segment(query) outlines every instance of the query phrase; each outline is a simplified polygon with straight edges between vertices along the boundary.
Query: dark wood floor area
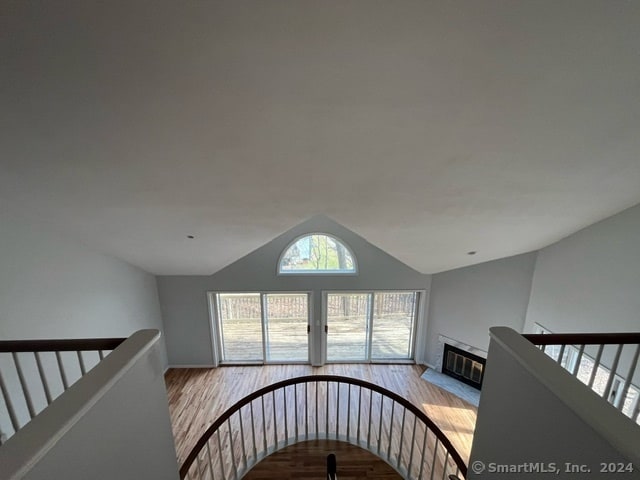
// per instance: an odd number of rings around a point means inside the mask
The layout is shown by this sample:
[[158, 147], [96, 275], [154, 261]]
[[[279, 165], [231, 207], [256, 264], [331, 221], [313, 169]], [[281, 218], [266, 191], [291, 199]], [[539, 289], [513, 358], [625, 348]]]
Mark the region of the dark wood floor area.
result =
[[165, 376], [174, 435], [179, 463], [182, 463], [197, 440], [211, 423], [230, 406], [248, 394], [262, 387], [284, 379], [306, 375], [323, 374], [347, 376], [364, 380], [380, 385], [403, 396], [424, 410], [449, 438], [464, 460], [468, 460], [476, 419], [477, 409], [459, 398], [428, 383], [420, 378], [425, 368], [417, 365], [336, 364], [319, 367], [305, 365], [231, 366], [214, 369], [170, 369]]
[[333, 440], [315, 440], [291, 445], [267, 457], [244, 476], [242, 480], [305, 479], [319, 479], [326, 478], [326, 459], [328, 454], [335, 453], [337, 461], [337, 477], [341, 480], [371, 479], [380, 480], [401, 480], [401, 476], [390, 466], [384, 461], [366, 450], [347, 443]]

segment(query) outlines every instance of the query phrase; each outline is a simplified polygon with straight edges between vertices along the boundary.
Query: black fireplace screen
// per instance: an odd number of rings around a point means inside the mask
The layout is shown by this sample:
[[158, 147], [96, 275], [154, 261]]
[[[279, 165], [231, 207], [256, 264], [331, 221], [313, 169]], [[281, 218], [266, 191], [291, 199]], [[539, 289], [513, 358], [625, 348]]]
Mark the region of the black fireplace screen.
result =
[[443, 359], [442, 372], [467, 384], [477, 389], [481, 389], [486, 359], [470, 353], [445, 343]]

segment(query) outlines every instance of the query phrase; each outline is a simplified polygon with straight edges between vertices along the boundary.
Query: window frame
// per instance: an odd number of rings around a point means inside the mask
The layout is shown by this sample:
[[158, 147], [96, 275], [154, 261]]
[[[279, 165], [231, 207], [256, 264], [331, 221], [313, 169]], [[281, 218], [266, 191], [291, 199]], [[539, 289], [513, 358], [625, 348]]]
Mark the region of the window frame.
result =
[[[423, 312], [423, 300], [428, 292], [423, 289], [381, 289], [371, 290], [367, 289], [363, 290], [354, 289], [344, 290], [322, 290], [322, 323], [323, 329], [322, 364], [412, 364], [416, 363], [416, 357], [418, 333]], [[367, 319], [366, 332], [366, 358], [362, 360], [348, 360], [344, 359], [330, 360], [327, 358], [328, 326], [328, 296], [332, 294], [343, 294], [347, 295], [352, 294], [366, 294], [370, 295], [369, 304], [370, 311]], [[408, 357], [396, 358], [372, 358], [371, 354], [373, 347], [373, 329], [375, 301], [375, 293], [413, 293], [416, 295], [409, 344], [410, 353]]]
[[[301, 365], [311, 364], [313, 333], [313, 291], [309, 290], [213, 290], [207, 292], [209, 308], [209, 323], [211, 331], [211, 338], [213, 353], [214, 367], [222, 366], [245, 365]], [[267, 359], [267, 326], [265, 322], [267, 318], [266, 307], [266, 299], [268, 295], [307, 295], [307, 360], [292, 360], [284, 361]], [[227, 294], [250, 295], [260, 295], [260, 311], [262, 350], [262, 360], [232, 360], [224, 359], [224, 334], [220, 324], [221, 320], [219, 296]]]
[[[283, 249], [278, 258], [276, 268], [276, 276], [355, 276], [359, 275], [359, 269], [357, 259], [352, 248], [347, 243], [337, 236], [323, 232], [309, 232], [298, 236], [288, 243], [286, 247]], [[348, 270], [282, 270], [282, 263], [283, 259], [292, 246], [305, 237], [310, 237], [315, 235], [324, 236], [332, 239], [343, 246], [350, 256], [353, 264], [353, 270]]]

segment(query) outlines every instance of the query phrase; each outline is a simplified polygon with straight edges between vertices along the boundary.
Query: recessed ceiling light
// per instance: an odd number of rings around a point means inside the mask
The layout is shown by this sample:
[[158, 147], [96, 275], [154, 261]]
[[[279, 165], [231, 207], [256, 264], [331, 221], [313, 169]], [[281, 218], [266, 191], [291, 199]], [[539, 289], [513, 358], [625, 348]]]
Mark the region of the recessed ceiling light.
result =
[[474, 255], [478, 252], [474, 251], [471, 251], [467, 252], [467, 255]]
[[192, 235], [187, 235], [187, 238], [189, 239], [193, 239], [196, 238]]

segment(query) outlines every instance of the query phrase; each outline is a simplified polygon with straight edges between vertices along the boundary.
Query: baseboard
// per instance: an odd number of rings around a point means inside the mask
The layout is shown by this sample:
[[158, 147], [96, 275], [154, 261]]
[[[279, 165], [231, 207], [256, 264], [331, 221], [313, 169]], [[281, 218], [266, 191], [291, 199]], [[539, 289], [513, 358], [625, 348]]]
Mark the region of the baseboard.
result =
[[217, 368], [213, 365], [204, 365], [200, 364], [196, 365], [186, 364], [178, 364], [174, 365], [169, 365], [165, 371], [165, 374], [168, 369], [185, 369], [189, 368], [192, 369], [199, 368], [206, 369]]

